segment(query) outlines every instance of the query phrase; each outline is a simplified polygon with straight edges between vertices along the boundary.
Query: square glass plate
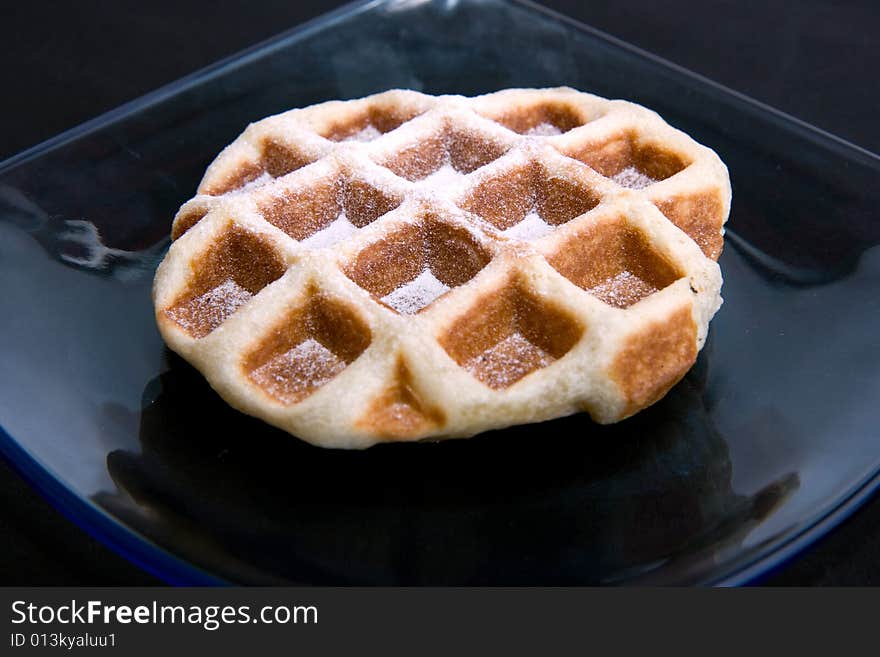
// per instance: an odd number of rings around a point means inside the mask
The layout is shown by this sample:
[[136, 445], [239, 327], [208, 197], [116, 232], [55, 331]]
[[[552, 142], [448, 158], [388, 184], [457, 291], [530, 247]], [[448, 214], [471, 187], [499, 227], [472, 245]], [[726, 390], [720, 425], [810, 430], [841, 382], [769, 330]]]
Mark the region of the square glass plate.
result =
[[[833, 525], [877, 486], [880, 461], [878, 402], [880, 398], [880, 220], [880, 158], [620, 42], [521, 1], [398, 1], [354, 4], [146, 96], [0, 165], [0, 340], [0, 449], [66, 514], [122, 553], [170, 582], [422, 584], [739, 583], [753, 579]], [[599, 428], [584, 414], [448, 443], [380, 446], [362, 453], [316, 449], [226, 407], [195, 371], [165, 348], [155, 327], [149, 292], [153, 273], [167, 246], [171, 218], [216, 153], [252, 121], [288, 108], [404, 87], [431, 93], [479, 94], [507, 87], [562, 85], [643, 103], [720, 154], [732, 173], [734, 200], [723, 257], [725, 302], [696, 366], [665, 399], [627, 422]]]

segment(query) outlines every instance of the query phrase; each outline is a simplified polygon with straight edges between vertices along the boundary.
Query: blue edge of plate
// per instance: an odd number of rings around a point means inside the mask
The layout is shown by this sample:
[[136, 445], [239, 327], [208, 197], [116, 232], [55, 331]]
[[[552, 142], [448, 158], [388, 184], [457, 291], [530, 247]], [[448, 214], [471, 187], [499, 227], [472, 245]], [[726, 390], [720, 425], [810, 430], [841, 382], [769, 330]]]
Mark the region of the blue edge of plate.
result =
[[[128, 528], [119, 521], [79, 496], [30, 455], [4, 428], [0, 425], [0, 453], [15, 471], [34, 486], [51, 505], [77, 526], [142, 569], [169, 584], [177, 586], [223, 586], [231, 583], [183, 560]], [[357, 0], [243, 50], [59, 134], [0, 163], [0, 173], [40, 154], [87, 134], [97, 128], [164, 99], [234, 62], [238, 62], [298, 35], [323, 27], [341, 17], [376, 4], [376, 0]], [[706, 583], [717, 586], [758, 585], [851, 515], [880, 488], [880, 469], [857, 485], [832, 508], [778, 542], [771, 541], [749, 562], [732, 566], [732, 571]], [[828, 139], [861, 155], [878, 158], [874, 153], [814, 126], [607, 34], [526, 0], [512, 0], [516, 4], [573, 25], [615, 45], [648, 58], [718, 89], [755, 108], [774, 114], [821, 138]]]

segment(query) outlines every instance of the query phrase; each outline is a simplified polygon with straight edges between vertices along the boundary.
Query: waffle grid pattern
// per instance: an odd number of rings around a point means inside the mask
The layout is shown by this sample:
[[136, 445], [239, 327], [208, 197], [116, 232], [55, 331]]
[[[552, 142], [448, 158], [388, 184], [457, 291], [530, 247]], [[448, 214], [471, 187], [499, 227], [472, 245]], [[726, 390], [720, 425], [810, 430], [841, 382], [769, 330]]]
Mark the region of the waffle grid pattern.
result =
[[469, 436], [485, 430], [586, 411], [599, 423], [621, 420], [661, 397], [692, 366], [720, 300], [721, 275], [716, 263], [730, 202], [728, 172], [717, 156], [642, 107], [565, 89], [504, 91], [473, 98], [394, 91], [354, 101], [335, 101], [288, 112], [252, 124], [209, 168], [195, 197], [181, 207], [172, 226], [173, 245], [158, 271], [153, 292], [158, 324], [168, 345], [196, 366], [229, 404], [315, 444], [332, 447], [365, 447], [380, 441]]

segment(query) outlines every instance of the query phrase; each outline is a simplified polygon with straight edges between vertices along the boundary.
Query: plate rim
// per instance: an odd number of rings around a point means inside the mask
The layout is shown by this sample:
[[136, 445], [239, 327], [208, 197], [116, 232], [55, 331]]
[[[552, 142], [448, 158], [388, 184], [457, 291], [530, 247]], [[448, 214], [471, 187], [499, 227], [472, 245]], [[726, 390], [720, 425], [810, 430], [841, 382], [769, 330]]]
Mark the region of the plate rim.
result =
[[[354, 0], [334, 9], [255, 43], [126, 102], [29, 147], [0, 161], [0, 174], [33, 158], [85, 135], [98, 127], [102, 127], [159, 102], [181, 91], [198, 80], [217, 73], [228, 64], [245, 60], [249, 57], [278, 45], [289, 38], [313, 30], [325, 28], [334, 21], [355, 13], [393, 4], [396, 0]], [[754, 110], [770, 114], [823, 140], [830, 141], [835, 145], [854, 152], [880, 166], [880, 155], [855, 143], [691, 70], [564, 14], [529, 0], [493, 0], [497, 2], [519, 7], [540, 15], [545, 20], [558, 20], [570, 26], [701, 83], [735, 99]], [[439, 3], [445, 0], [427, 0], [432, 3]]]
[[[179, 556], [128, 526], [92, 502], [80, 496], [34, 457], [0, 425], [0, 454], [13, 470], [32, 485], [50, 505], [76, 526], [122, 557], [168, 584], [180, 586], [221, 586], [236, 585], [232, 581], [212, 573]], [[797, 557], [818, 540], [826, 536], [865, 504], [880, 488], [880, 467], [857, 484], [853, 490], [831, 505], [817, 517], [780, 540], [771, 540], [752, 557], [738, 564], [732, 563], [725, 572], [698, 582], [694, 585], [725, 587], [759, 585], [776, 571]], [[157, 563], [156, 556], [161, 556], [161, 563]], [[100, 524], [107, 531], [101, 533]]]
[[[178, 556], [129, 526], [72, 489], [48, 467], [42, 463], [21, 445], [4, 427], [0, 424], [0, 455], [9, 466], [36, 490], [47, 503], [75, 526], [97, 540], [109, 549], [148, 573], [169, 584], [180, 586], [223, 585], [229, 582]], [[156, 561], [157, 556], [161, 557], [161, 564]]]

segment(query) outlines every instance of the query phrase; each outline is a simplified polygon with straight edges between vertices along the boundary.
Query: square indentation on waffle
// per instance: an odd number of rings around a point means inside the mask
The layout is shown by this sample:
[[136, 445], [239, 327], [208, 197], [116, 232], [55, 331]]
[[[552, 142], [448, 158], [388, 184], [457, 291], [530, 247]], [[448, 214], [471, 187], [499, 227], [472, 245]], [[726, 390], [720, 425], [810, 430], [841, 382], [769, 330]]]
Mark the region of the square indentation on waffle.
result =
[[621, 186], [632, 189], [642, 189], [668, 178], [685, 169], [691, 162], [686, 156], [642, 136], [634, 130], [623, 130], [609, 137], [605, 137], [600, 140], [565, 146], [562, 153], [587, 165], [597, 172]]
[[301, 401], [334, 378], [359, 357], [371, 343], [372, 335], [368, 324], [357, 309], [311, 285], [303, 301], [285, 313], [282, 318], [243, 358], [242, 365], [247, 377], [268, 395], [280, 403], [288, 405]]
[[473, 232], [468, 226], [432, 210], [422, 209], [414, 220], [398, 224], [381, 238], [366, 245], [343, 266], [346, 275], [380, 303], [403, 316], [422, 312], [447, 292], [468, 282], [487, 265], [493, 255], [491, 246], [486, 238]]
[[502, 125], [508, 129], [525, 136], [546, 137], [564, 134], [588, 123], [602, 115], [595, 107], [587, 107], [571, 98], [569, 93], [560, 91], [556, 93], [546, 93], [536, 94], [528, 101], [512, 107], [503, 101], [503, 94], [498, 94], [482, 99], [482, 108], [478, 102], [476, 109], [481, 115]]
[[649, 241], [639, 228], [631, 225], [623, 216], [611, 214], [576, 227], [546, 254], [547, 261], [560, 273], [573, 283], [609, 305], [618, 308], [626, 308], [670, 285], [684, 275], [673, 263], [652, 247]]
[[501, 157], [513, 143], [498, 127], [472, 113], [452, 113], [443, 116], [427, 115], [410, 123], [406, 130], [395, 135], [394, 143], [389, 143], [373, 156], [375, 161], [400, 177], [425, 189], [441, 190], [459, 184], [463, 177]]
[[387, 96], [381, 96], [356, 102], [356, 108], [352, 108], [349, 103], [326, 103], [320, 115], [315, 117], [312, 122], [313, 129], [323, 138], [336, 142], [356, 141], [361, 142], [370, 142], [394, 130], [425, 112], [430, 105], [425, 97], [414, 94], [406, 94], [406, 102], [397, 94], [393, 99]]
[[195, 338], [201, 338], [212, 332], [265, 287], [281, 277], [286, 270], [284, 261], [266, 237], [232, 223], [210, 246], [207, 250], [192, 262], [192, 276], [185, 289], [174, 302], [163, 310], [164, 315], [169, 318]]
[[204, 196], [197, 196], [187, 202], [180, 208], [173, 221], [171, 237], [172, 241], [176, 240], [203, 219], [210, 211], [214, 204], [215, 200]]
[[217, 196], [236, 191], [248, 186], [262, 184], [286, 175], [318, 160], [323, 153], [305, 144], [294, 143], [279, 135], [265, 135], [259, 139], [250, 156], [238, 160], [232, 169], [221, 176], [208, 181], [200, 187], [199, 192], [206, 195]]
[[358, 231], [399, 206], [405, 197], [394, 177], [378, 167], [350, 171], [333, 163], [322, 162], [294, 177], [262, 190], [256, 195], [255, 200], [263, 218], [306, 247], [312, 249], [327, 248], [349, 239]]
[[404, 358], [399, 354], [395, 360], [391, 375], [385, 389], [369, 403], [366, 411], [356, 423], [359, 428], [366, 428], [385, 438], [392, 439], [407, 438], [425, 431], [442, 427], [445, 421], [445, 416], [442, 410], [434, 405], [431, 400], [419, 393], [417, 388], [418, 380], [413, 375]]
[[592, 210], [601, 202], [601, 195], [590, 182], [590, 174], [585, 167], [565, 164], [549, 169], [547, 163], [559, 164], [552, 159], [564, 160], [550, 148], [540, 159], [518, 153], [481, 179], [460, 197], [459, 207], [478, 216], [493, 226], [506, 237], [524, 241], [538, 240], [569, 221]]
[[532, 292], [520, 276], [514, 272], [500, 288], [484, 293], [438, 337], [438, 341], [456, 363], [493, 390], [507, 388], [534, 371], [546, 367], [566, 355], [580, 339], [585, 329], [581, 321], [554, 302]]

